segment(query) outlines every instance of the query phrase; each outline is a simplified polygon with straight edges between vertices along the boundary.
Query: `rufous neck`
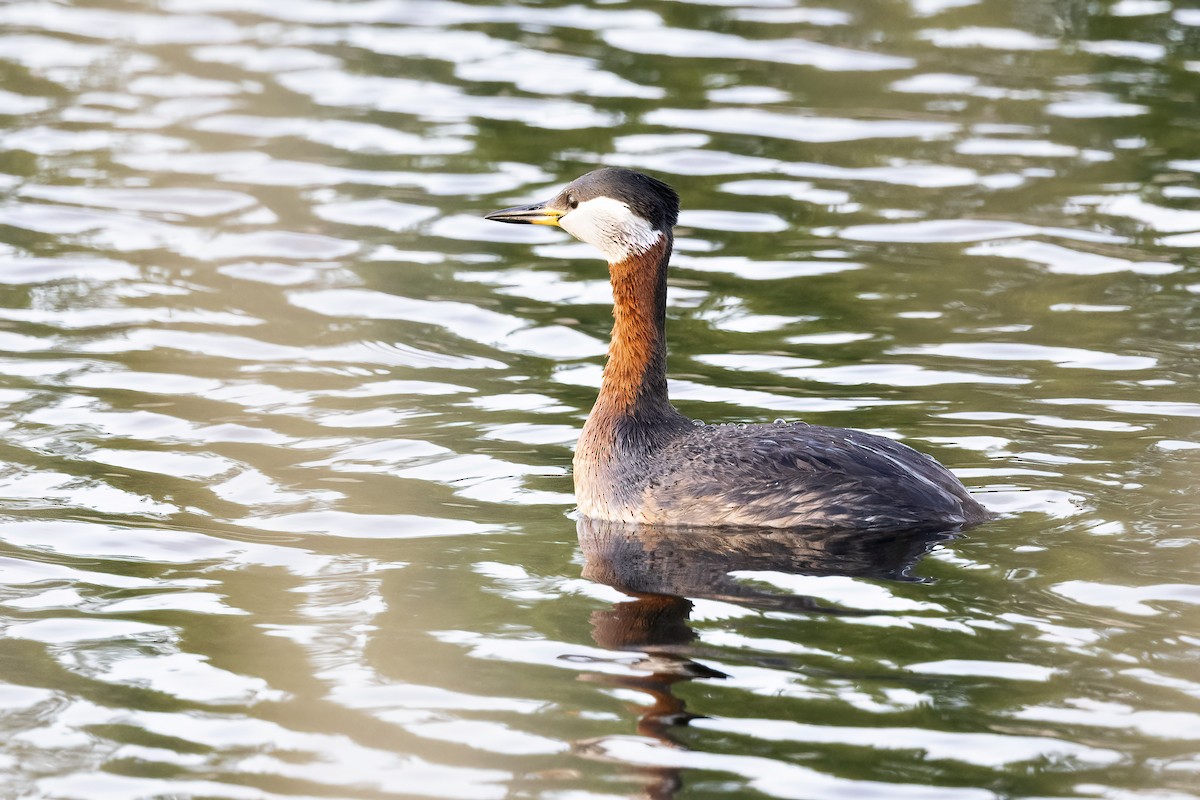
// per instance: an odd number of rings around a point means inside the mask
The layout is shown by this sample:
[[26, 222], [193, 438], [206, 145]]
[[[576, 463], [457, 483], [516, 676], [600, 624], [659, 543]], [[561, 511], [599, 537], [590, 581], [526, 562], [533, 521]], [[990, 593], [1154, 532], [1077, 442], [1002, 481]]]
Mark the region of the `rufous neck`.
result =
[[672, 248], [672, 235], [665, 232], [649, 249], [609, 265], [614, 301], [614, 321], [608, 357], [597, 405], [618, 413], [632, 414], [638, 409], [670, 408], [667, 398], [665, 324], [667, 267]]

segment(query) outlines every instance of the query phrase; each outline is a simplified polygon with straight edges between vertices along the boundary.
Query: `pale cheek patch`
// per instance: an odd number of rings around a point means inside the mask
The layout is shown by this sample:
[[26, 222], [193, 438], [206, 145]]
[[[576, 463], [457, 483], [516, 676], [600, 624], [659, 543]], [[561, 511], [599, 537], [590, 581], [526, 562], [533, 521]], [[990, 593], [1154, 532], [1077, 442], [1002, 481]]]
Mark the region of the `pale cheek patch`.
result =
[[662, 233], [654, 228], [645, 220], [633, 213], [626, 204], [608, 197], [598, 197], [579, 204], [579, 206], [560, 218], [559, 225], [573, 236], [600, 249], [610, 263], [619, 263], [648, 250], [660, 241]]

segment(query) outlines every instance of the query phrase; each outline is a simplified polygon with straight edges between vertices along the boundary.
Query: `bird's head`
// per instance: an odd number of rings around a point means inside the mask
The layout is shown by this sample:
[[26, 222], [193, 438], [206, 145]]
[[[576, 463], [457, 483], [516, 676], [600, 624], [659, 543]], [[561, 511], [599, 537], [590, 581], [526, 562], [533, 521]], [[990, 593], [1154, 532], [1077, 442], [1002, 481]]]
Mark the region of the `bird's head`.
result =
[[597, 247], [611, 263], [619, 263], [647, 251], [669, 234], [677, 220], [679, 208], [678, 195], [670, 186], [650, 176], [631, 170], [608, 167], [589, 172], [569, 184], [549, 201], [510, 208], [488, 214], [485, 219], [509, 223], [553, 225], [562, 228], [576, 238]]

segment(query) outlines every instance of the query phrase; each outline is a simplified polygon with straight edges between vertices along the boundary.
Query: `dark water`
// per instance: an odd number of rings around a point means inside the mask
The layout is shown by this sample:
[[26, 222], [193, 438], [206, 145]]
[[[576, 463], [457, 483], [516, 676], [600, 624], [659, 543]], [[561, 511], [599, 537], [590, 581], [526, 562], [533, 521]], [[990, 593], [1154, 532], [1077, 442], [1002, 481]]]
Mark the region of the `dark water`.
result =
[[[11, 1], [0, 6], [0, 751], [4, 798], [710, 798], [1094, 798], [1162, 800], [1200, 797], [1200, 488], [1200, 9], [1167, 0], [1096, 2], [925, 0], [799, 5], [789, 0], [516, 4], [430, 0], [172, 0], [100, 3]], [[483, 223], [481, 212], [537, 198], [599, 163], [633, 166], [669, 179], [685, 198], [669, 307], [672, 394], [683, 411], [712, 422], [790, 418], [879, 430], [937, 455], [1004, 518], [963, 536], [811, 537], [677, 535], [575, 525], [569, 471], [571, 444], [596, 392], [610, 317], [604, 263], [557, 231]]]

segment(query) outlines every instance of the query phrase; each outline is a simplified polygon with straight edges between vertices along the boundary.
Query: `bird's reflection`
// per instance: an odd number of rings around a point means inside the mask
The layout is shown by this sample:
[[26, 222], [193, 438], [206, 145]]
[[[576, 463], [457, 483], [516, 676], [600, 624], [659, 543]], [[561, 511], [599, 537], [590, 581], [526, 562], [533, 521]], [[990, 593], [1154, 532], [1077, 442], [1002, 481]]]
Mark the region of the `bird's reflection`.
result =
[[[610, 586], [633, 598], [591, 614], [592, 636], [601, 648], [642, 653], [633, 674], [588, 673], [583, 679], [646, 694], [652, 702], [635, 709], [639, 716], [637, 732], [670, 747], [682, 747], [671, 731], [697, 718], [672, 691], [676, 684], [699, 678], [723, 678], [724, 674], [697, 662], [696, 633], [687, 625], [694, 599], [717, 600], [767, 610], [841, 614], [862, 613], [823, 605], [813, 598], [786, 594], [737, 581], [730, 573], [742, 571], [768, 571], [802, 575], [864, 577], [908, 581], [921, 580], [910, 575], [911, 568], [939, 542], [954, 538], [956, 531], [916, 530], [870, 533], [829, 531], [731, 530], [638, 526], [579, 518], [577, 534], [585, 558], [584, 577]], [[682, 782], [678, 770], [670, 768], [641, 769], [645, 798], [672, 798]], [[582, 750], [603, 756], [585, 743]]]

